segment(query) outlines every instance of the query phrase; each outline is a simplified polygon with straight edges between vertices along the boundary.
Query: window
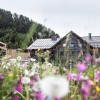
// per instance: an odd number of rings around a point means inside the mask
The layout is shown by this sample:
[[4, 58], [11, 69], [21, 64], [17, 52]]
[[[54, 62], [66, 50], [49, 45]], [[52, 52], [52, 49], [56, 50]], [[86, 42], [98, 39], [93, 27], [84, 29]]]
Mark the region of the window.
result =
[[70, 43], [70, 47], [74, 47], [76, 45], [74, 43]]

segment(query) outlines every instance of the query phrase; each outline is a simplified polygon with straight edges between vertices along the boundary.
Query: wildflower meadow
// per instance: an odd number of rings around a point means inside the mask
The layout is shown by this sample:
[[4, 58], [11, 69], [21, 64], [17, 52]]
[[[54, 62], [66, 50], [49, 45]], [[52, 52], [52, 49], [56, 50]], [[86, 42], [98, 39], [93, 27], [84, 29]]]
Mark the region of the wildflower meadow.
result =
[[[27, 62], [23, 62], [23, 59], [19, 56], [15, 57], [17, 58], [10, 59], [10, 58], [8, 55], [4, 57], [1, 59], [0, 70], [0, 100], [100, 100], [100, 63], [100, 58], [97, 58], [93, 55], [92, 57], [88, 52], [85, 56], [84, 59], [76, 62], [73, 67], [69, 66], [71, 67], [62, 66], [53, 62], [50, 62], [48, 57], [49, 53], [47, 52], [43, 53], [45, 54], [39, 55], [40, 57], [39, 59], [38, 57], [38, 62], [36, 59], [30, 58]], [[43, 56], [45, 60], [44, 62], [41, 62], [41, 55], [42, 56]]]

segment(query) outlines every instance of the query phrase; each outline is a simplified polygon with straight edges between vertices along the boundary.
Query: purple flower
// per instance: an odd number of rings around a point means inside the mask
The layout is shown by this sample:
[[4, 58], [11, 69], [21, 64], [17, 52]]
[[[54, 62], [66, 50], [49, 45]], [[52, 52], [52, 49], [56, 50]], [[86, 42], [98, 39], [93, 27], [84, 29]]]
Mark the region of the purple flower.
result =
[[57, 68], [56, 70], [56, 75], [60, 74], [59, 73], [59, 70]]
[[96, 58], [93, 54], [93, 60], [95, 64], [100, 63], [100, 58]]
[[87, 54], [85, 58], [86, 62], [89, 63], [90, 63], [91, 59], [92, 58], [90, 54]]
[[81, 81], [82, 80], [81, 75], [76, 75], [75, 78], [76, 81]]
[[100, 72], [98, 71], [94, 73], [94, 78], [100, 80]]
[[89, 96], [90, 94], [90, 90], [88, 86], [89, 85], [85, 85], [81, 87], [82, 97], [85, 98]]
[[89, 78], [87, 81], [86, 79], [84, 86], [90, 88], [91, 84], [91, 80]]
[[23, 89], [21, 85], [16, 85], [15, 87], [15, 91], [16, 90], [19, 92], [23, 92]]
[[87, 68], [86, 65], [80, 62], [80, 63], [77, 64], [77, 68], [78, 72], [82, 72], [86, 71]]
[[60, 98], [59, 97], [55, 97], [54, 100], [60, 100]]
[[31, 78], [31, 81], [34, 81], [35, 82], [39, 80], [39, 75], [37, 74], [33, 74], [35, 75], [31, 76], [30, 80]]
[[34, 74], [33, 78], [34, 76], [34, 80], [38, 81], [39, 79], [39, 78], [38, 74]]
[[19, 100], [19, 96], [17, 95], [13, 95], [12, 98], [12, 100]]
[[0, 73], [0, 78], [2, 75], [2, 73]]
[[40, 92], [35, 92], [35, 94], [36, 100], [45, 100], [44, 97], [44, 95], [39, 91]]
[[23, 77], [21, 77], [21, 84], [29, 84], [30, 82], [30, 78], [25, 76]]
[[4, 78], [1, 72], [0, 75], [0, 81], [3, 81], [4, 79]]
[[73, 78], [73, 77], [72, 73], [67, 73], [67, 78], [68, 80], [72, 80]]
[[30, 85], [32, 85], [36, 82], [34, 80], [30, 80]]

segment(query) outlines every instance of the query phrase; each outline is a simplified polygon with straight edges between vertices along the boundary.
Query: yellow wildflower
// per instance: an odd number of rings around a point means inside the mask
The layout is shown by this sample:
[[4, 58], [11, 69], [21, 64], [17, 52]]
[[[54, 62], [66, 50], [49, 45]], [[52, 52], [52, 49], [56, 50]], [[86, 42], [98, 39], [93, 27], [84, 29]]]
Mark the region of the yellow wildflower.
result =
[[38, 53], [40, 50], [40, 48], [38, 48]]
[[91, 77], [94, 75], [91, 73], [88, 75]]
[[8, 75], [11, 79], [13, 77], [13, 73], [9, 73]]
[[96, 86], [96, 91], [99, 92], [100, 92], [100, 87]]

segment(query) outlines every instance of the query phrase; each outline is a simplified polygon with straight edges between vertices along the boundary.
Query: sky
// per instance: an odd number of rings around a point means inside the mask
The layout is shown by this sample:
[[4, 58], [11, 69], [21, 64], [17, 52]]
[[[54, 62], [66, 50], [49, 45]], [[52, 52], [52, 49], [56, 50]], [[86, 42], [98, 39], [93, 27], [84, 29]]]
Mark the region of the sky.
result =
[[11, 13], [14, 13], [21, 14], [28, 17], [34, 21], [35, 21], [44, 25], [48, 28], [50, 28], [60, 35], [60, 37], [62, 37], [67, 34], [71, 30], [80, 36], [88, 36], [88, 33], [92, 33], [93, 36], [100, 36], [100, 0], [0, 0], [0, 8], [11, 11]]

